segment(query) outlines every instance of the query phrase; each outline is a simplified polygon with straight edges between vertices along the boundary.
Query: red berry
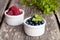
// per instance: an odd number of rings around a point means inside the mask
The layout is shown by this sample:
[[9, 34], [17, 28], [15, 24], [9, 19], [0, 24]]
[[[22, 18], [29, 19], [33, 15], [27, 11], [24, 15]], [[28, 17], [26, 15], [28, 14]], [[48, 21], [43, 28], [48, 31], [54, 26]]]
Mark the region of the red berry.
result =
[[7, 14], [9, 15], [13, 15], [13, 12], [12, 11], [8, 11]]
[[[22, 12], [19, 10], [20, 9], [15, 6], [13, 6], [9, 8], [8, 14], [12, 15], [20, 15]], [[11, 11], [13, 12], [10, 12]], [[11, 13], [12, 14], [10, 14], [10, 13]]]

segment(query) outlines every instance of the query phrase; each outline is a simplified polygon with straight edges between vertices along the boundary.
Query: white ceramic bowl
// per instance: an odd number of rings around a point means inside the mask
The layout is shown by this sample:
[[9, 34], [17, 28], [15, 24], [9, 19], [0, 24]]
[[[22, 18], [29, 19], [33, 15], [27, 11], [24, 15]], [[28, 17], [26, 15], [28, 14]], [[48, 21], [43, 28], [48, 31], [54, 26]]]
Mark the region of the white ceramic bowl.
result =
[[8, 25], [15, 26], [22, 24], [24, 20], [24, 10], [20, 9], [18, 10], [22, 11], [22, 14], [18, 15], [14, 16], [16, 15], [12, 16], [7, 14], [6, 12], [8, 12], [8, 10], [5, 11], [5, 20]]
[[45, 31], [45, 28], [46, 22], [44, 18], [44, 24], [36, 26], [29, 25], [25, 22], [30, 18], [32, 17], [29, 17], [25, 19], [24, 22], [24, 30], [27, 35], [32, 36], [39, 36], [43, 35]]

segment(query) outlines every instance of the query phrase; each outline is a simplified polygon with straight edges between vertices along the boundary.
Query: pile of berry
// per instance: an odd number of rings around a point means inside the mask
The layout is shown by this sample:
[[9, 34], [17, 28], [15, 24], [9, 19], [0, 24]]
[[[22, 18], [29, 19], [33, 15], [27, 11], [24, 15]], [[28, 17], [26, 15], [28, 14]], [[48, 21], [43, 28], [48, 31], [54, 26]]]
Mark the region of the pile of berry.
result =
[[20, 9], [15, 6], [11, 6], [13, 7], [10, 7], [7, 13], [9, 15], [19, 15], [23, 13], [19, 10]]
[[43, 21], [35, 21], [37, 22], [33, 21], [32, 22], [32, 18], [34, 18], [34, 16], [32, 17], [25, 22], [28, 24], [34, 26], [39, 25], [41, 25], [45, 22]]

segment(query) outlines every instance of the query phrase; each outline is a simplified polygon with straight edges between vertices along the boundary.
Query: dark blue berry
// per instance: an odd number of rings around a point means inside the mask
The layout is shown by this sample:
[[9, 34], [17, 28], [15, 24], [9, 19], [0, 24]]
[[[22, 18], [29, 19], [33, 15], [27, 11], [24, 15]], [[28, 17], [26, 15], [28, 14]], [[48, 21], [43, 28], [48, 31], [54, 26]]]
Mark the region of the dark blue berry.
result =
[[35, 25], [38, 25], [38, 22], [35, 22]]
[[26, 23], [29, 24], [28, 20]]
[[26, 21], [29, 22], [29, 20]]
[[38, 21], [38, 25], [42, 24], [40, 23], [42, 22]]
[[32, 26], [35, 26], [33, 22]]
[[31, 25], [34, 23], [30, 22], [28, 23]]
[[31, 20], [29, 19], [25, 22], [28, 24], [30, 24]]
[[41, 24], [45, 23], [43, 22], [45, 21], [41, 21]]

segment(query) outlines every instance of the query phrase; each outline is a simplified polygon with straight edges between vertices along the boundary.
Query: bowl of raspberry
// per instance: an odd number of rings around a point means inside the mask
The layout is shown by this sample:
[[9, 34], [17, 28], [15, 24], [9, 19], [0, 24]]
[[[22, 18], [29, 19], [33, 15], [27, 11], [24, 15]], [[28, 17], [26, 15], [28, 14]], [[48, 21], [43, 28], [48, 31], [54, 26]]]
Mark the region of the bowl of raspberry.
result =
[[24, 21], [24, 30], [27, 35], [32, 36], [40, 36], [44, 34], [45, 30], [46, 20], [39, 15], [37, 14], [34, 15], [34, 16], [26, 18]]
[[24, 10], [23, 9], [19, 9], [18, 7], [14, 5], [15, 6], [11, 6], [8, 10], [5, 11], [5, 20], [8, 25], [15, 26], [22, 24], [24, 20]]

